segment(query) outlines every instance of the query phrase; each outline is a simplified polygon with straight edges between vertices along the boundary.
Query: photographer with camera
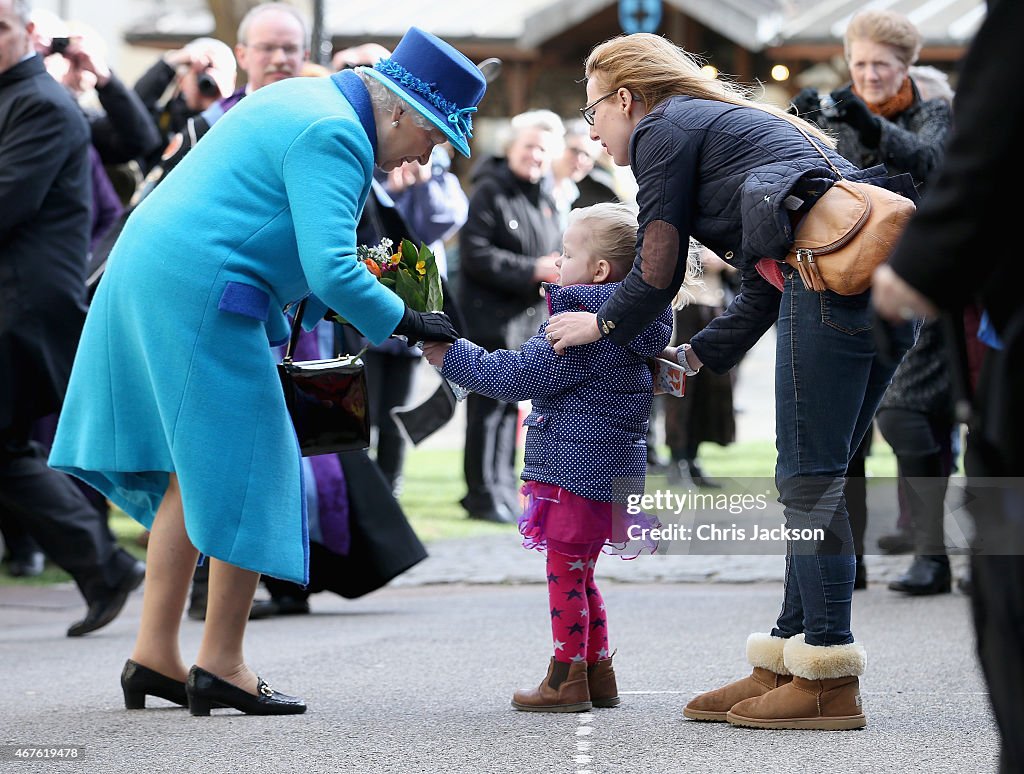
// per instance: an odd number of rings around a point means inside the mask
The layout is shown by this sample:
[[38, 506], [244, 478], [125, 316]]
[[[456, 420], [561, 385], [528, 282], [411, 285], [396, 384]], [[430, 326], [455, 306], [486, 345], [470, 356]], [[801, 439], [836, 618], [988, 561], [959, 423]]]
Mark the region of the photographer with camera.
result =
[[147, 173], [160, 162], [162, 151], [176, 134], [185, 130], [188, 119], [198, 115], [221, 99], [232, 94], [236, 90], [237, 67], [234, 53], [226, 43], [210, 37], [201, 37], [191, 41], [184, 47], [167, 53], [150, 67], [136, 82], [134, 89], [144, 104], [163, 140], [157, 152], [149, 155], [143, 162], [143, 172]]
[[[94, 31], [82, 29], [78, 34], [69, 34], [68, 25], [54, 15], [39, 11], [32, 16], [35, 23], [32, 39], [34, 49], [43, 58], [48, 72], [69, 91], [82, 108], [90, 127], [91, 139], [104, 165], [124, 164], [147, 154], [159, 145], [160, 137], [150, 123], [144, 106], [138, 96], [117, 78], [106, 62], [104, 43]], [[84, 98], [94, 90], [101, 108], [88, 107]]]
[[[845, 32], [845, 54], [853, 81], [825, 96], [812, 89], [803, 89], [792, 102], [799, 113], [839, 137], [837, 151], [860, 168], [884, 163], [890, 175], [910, 173], [920, 193], [938, 170], [952, 119], [950, 102], [945, 98], [924, 99], [909, 70], [918, 57], [923, 39], [914, 25], [903, 15], [893, 11], [870, 10], [854, 15]], [[881, 402], [877, 416], [878, 428], [897, 456], [901, 502], [906, 501], [911, 524], [909, 540], [916, 556], [908, 572], [888, 586], [893, 590], [916, 595], [950, 592], [951, 582], [949, 562], [943, 543], [943, 504], [947, 479], [952, 469], [951, 441], [954, 425], [952, 393], [942, 335], [937, 322], [924, 324], [917, 342], [903, 360]], [[851, 483], [863, 483], [864, 449], [849, 464], [847, 500], [860, 515], [854, 530], [860, 576], [866, 580], [861, 561], [866, 512], [862, 485], [856, 494], [850, 493]]]

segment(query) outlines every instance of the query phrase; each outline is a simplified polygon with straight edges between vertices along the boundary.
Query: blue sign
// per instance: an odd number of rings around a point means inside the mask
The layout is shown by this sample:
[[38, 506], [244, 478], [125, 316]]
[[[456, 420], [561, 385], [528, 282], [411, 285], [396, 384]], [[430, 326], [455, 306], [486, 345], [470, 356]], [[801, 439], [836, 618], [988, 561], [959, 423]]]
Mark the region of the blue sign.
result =
[[661, 0], [619, 0], [619, 19], [620, 25], [625, 33], [630, 34], [642, 32], [652, 33], [656, 31], [661, 20], [662, 14], [662, 5]]

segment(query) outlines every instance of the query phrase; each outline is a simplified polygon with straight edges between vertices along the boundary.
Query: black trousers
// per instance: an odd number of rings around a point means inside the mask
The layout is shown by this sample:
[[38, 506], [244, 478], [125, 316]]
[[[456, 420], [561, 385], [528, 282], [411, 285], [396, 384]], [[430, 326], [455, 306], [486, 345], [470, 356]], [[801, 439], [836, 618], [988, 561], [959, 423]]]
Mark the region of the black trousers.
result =
[[86, 600], [91, 602], [118, 585], [135, 563], [135, 559], [118, 546], [104, 519], [68, 476], [48, 466], [43, 448], [37, 443], [29, 440], [31, 428], [27, 424], [0, 429], [0, 510], [13, 515], [49, 558], [72, 576]]
[[518, 509], [518, 476], [516, 470], [516, 446], [518, 427], [518, 404], [505, 402], [470, 392], [466, 400], [466, 423], [464, 461], [464, 474], [467, 492], [461, 503], [468, 512], [477, 512], [508, 507], [515, 513]]

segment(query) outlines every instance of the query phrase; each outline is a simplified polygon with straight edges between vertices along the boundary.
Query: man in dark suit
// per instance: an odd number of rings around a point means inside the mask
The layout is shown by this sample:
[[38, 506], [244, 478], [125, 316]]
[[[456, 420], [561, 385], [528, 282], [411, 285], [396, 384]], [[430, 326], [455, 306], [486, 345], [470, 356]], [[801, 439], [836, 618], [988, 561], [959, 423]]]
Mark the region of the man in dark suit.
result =
[[872, 299], [880, 315], [894, 321], [943, 311], [953, 320], [963, 319], [962, 308], [977, 301], [988, 314], [995, 334], [985, 355], [972, 402], [965, 462], [968, 484], [966, 502], [974, 520], [971, 565], [972, 600], [977, 646], [1002, 740], [1001, 772], [1024, 772], [1024, 613], [1024, 307], [1020, 300], [1024, 279], [1016, 221], [1002, 213], [1016, 202], [1024, 168], [1019, 131], [1024, 119], [1024, 96], [1018, 82], [1024, 63], [1020, 32], [1024, 27], [1024, 3], [1007, 0], [989, 0], [988, 15], [972, 44], [962, 70], [955, 103], [956, 119], [938, 181], [931, 187], [888, 264], [877, 271]]
[[87, 616], [68, 630], [68, 636], [79, 636], [106, 625], [120, 612], [129, 593], [141, 583], [146, 566], [118, 547], [102, 518], [68, 477], [48, 467], [39, 447], [30, 440], [32, 421], [60, 409], [86, 310], [85, 267], [91, 221], [90, 205], [89, 128], [81, 112], [64, 88], [46, 72], [41, 58], [32, 50], [28, 0], [0, 0], [0, 510], [15, 514], [51, 559], [72, 575], [88, 604]]

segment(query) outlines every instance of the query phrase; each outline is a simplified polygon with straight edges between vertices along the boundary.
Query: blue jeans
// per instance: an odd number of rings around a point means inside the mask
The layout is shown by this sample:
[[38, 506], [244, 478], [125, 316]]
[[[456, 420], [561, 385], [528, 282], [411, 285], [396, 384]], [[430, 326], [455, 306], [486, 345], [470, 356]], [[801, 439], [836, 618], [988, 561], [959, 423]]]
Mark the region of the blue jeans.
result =
[[[820, 646], [852, 643], [851, 608], [855, 569], [855, 551], [843, 490], [847, 467], [870, 424], [897, 364], [880, 359], [876, 350], [870, 292], [855, 296], [840, 296], [830, 292], [818, 293], [806, 290], [795, 271], [783, 265], [785, 283], [777, 326], [776, 393], [777, 451], [776, 479], [788, 529], [824, 530], [824, 539], [790, 539], [787, 544], [784, 602], [772, 636], [787, 638], [803, 632], [808, 644]], [[914, 333], [909, 323], [896, 330], [895, 354], [900, 358], [913, 343]]]

